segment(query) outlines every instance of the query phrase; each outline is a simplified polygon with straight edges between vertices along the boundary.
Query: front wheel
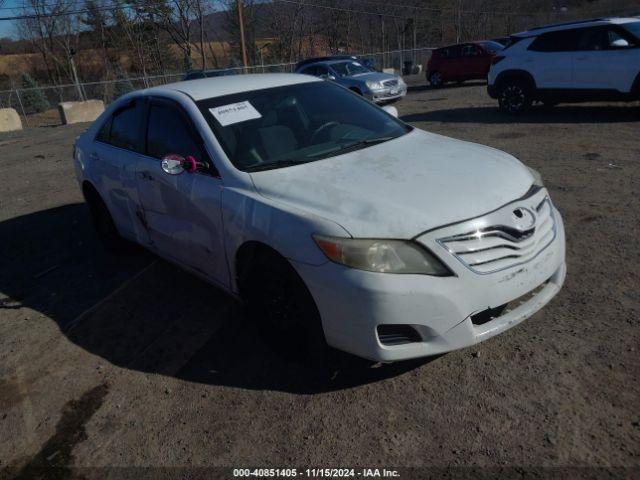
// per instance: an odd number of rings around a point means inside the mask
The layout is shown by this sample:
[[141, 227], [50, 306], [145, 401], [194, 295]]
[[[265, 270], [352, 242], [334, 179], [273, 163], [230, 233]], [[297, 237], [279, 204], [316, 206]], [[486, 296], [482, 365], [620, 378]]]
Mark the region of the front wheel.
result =
[[512, 80], [505, 80], [501, 85], [498, 96], [499, 107], [501, 111], [513, 115], [522, 113], [529, 109], [532, 103], [531, 89], [526, 82], [518, 79], [514, 79]]
[[304, 283], [295, 270], [286, 260], [274, 252], [264, 251], [255, 256], [251, 265], [239, 280], [241, 293], [250, 317], [256, 324], [263, 337], [286, 357], [317, 366], [324, 364], [328, 350], [323, 331], [320, 316], [314, 300]]

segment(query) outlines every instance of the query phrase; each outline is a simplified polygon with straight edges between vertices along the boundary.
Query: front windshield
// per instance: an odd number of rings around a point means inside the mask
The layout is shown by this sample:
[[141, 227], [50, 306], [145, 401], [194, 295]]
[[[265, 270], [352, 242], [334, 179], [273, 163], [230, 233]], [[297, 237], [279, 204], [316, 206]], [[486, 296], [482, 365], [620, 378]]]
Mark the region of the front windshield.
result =
[[331, 68], [341, 77], [347, 77], [359, 74], [370, 73], [370, 70], [359, 63], [354, 61], [346, 61], [344, 62], [339, 62], [330, 64]]
[[632, 34], [636, 39], [640, 40], [640, 21], [636, 21], [638, 22], [630, 22], [622, 25], [623, 29], [624, 28]]
[[239, 169], [245, 171], [259, 171], [315, 161], [387, 141], [407, 133], [411, 128], [372, 104], [342, 87], [329, 82], [320, 81], [239, 93], [200, 101], [197, 104], [232, 163]]

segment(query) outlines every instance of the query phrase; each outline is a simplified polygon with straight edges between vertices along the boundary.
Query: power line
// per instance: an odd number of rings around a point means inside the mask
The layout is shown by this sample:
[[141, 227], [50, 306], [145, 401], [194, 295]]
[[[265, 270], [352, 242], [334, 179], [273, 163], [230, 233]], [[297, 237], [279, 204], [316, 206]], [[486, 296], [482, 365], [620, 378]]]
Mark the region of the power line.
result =
[[[0, 17], [0, 21], [10, 21], [85, 14], [100, 11], [110, 11], [143, 8], [149, 6], [140, 1], [140, 4], [97, 6], [93, 8], [82, 8], [74, 10], [62, 10], [55, 12], [26, 14], [4, 17]], [[340, 7], [297, 0], [271, 0], [272, 3], [284, 3], [307, 7], [343, 12], [382, 17], [410, 20], [415, 18], [415, 14], [409, 16], [390, 13], [353, 8]], [[376, 0], [353, 0], [357, 2], [366, 3], [383, 7], [426, 11], [433, 12], [452, 12], [456, 11], [455, 7], [441, 8], [383, 2]], [[521, 17], [565, 13], [556, 11], [548, 12], [541, 11], [537, 12], [520, 12], [465, 10], [460, 10], [459, 14], [470, 15], [516, 16]], [[583, 15], [610, 12], [612, 9], [600, 9], [596, 10], [583, 10], [578, 13]], [[29, 7], [0, 7], [0, 10], [16, 10]], [[42, 4], [42, 8], [57, 7], [61, 4]], [[85, 2], [75, 1], [66, 5], [78, 5]]]
[[[394, 8], [420, 10], [432, 12], [438, 12], [457, 11], [456, 7], [436, 8], [438, 7], [427, 7], [415, 5], [390, 3], [383, 0], [351, 0], [356, 2], [365, 3], [390, 8]], [[467, 10], [461, 9], [460, 13], [464, 14], [510, 16], [535, 16], [549, 14], [563, 14], [568, 12], [552, 11], [522, 12], [496, 11], [484, 10]], [[290, 3], [304, 6], [359, 13], [382, 16], [387, 16], [387, 14], [380, 12], [365, 11], [361, 10], [314, 3], [310, 3], [296, 0], [270, 0], [274, 2]], [[614, 8], [581, 10], [578, 13], [582, 15], [611, 12]], [[398, 16], [398, 18], [407, 18]]]

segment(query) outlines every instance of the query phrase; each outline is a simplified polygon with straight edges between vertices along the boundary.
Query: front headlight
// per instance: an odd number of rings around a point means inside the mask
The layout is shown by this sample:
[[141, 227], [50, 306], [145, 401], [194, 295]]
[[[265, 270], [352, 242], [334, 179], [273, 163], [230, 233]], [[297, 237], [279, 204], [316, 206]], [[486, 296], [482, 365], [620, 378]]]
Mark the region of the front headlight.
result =
[[423, 274], [441, 276], [451, 275], [450, 271], [445, 265], [426, 249], [413, 242], [401, 240], [373, 239], [361, 239], [329, 237], [314, 235], [314, 240], [326, 256], [333, 262], [357, 269], [375, 272], [388, 273]]
[[384, 88], [381, 82], [371, 81], [366, 81], [365, 83], [369, 89], [375, 90]]
[[540, 187], [544, 187], [544, 184], [540, 173], [536, 170], [532, 168], [528, 167], [527, 167], [534, 178], [534, 180], [533, 185], [536, 186]]

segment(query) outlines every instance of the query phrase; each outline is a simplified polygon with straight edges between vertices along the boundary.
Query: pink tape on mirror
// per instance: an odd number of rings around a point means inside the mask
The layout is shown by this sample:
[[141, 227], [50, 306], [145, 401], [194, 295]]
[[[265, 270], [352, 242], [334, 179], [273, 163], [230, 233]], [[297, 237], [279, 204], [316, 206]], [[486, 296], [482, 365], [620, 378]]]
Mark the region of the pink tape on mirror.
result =
[[190, 155], [185, 158], [183, 165], [184, 168], [186, 172], [192, 173], [196, 171], [197, 169], [197, 162], [195, 158]]

